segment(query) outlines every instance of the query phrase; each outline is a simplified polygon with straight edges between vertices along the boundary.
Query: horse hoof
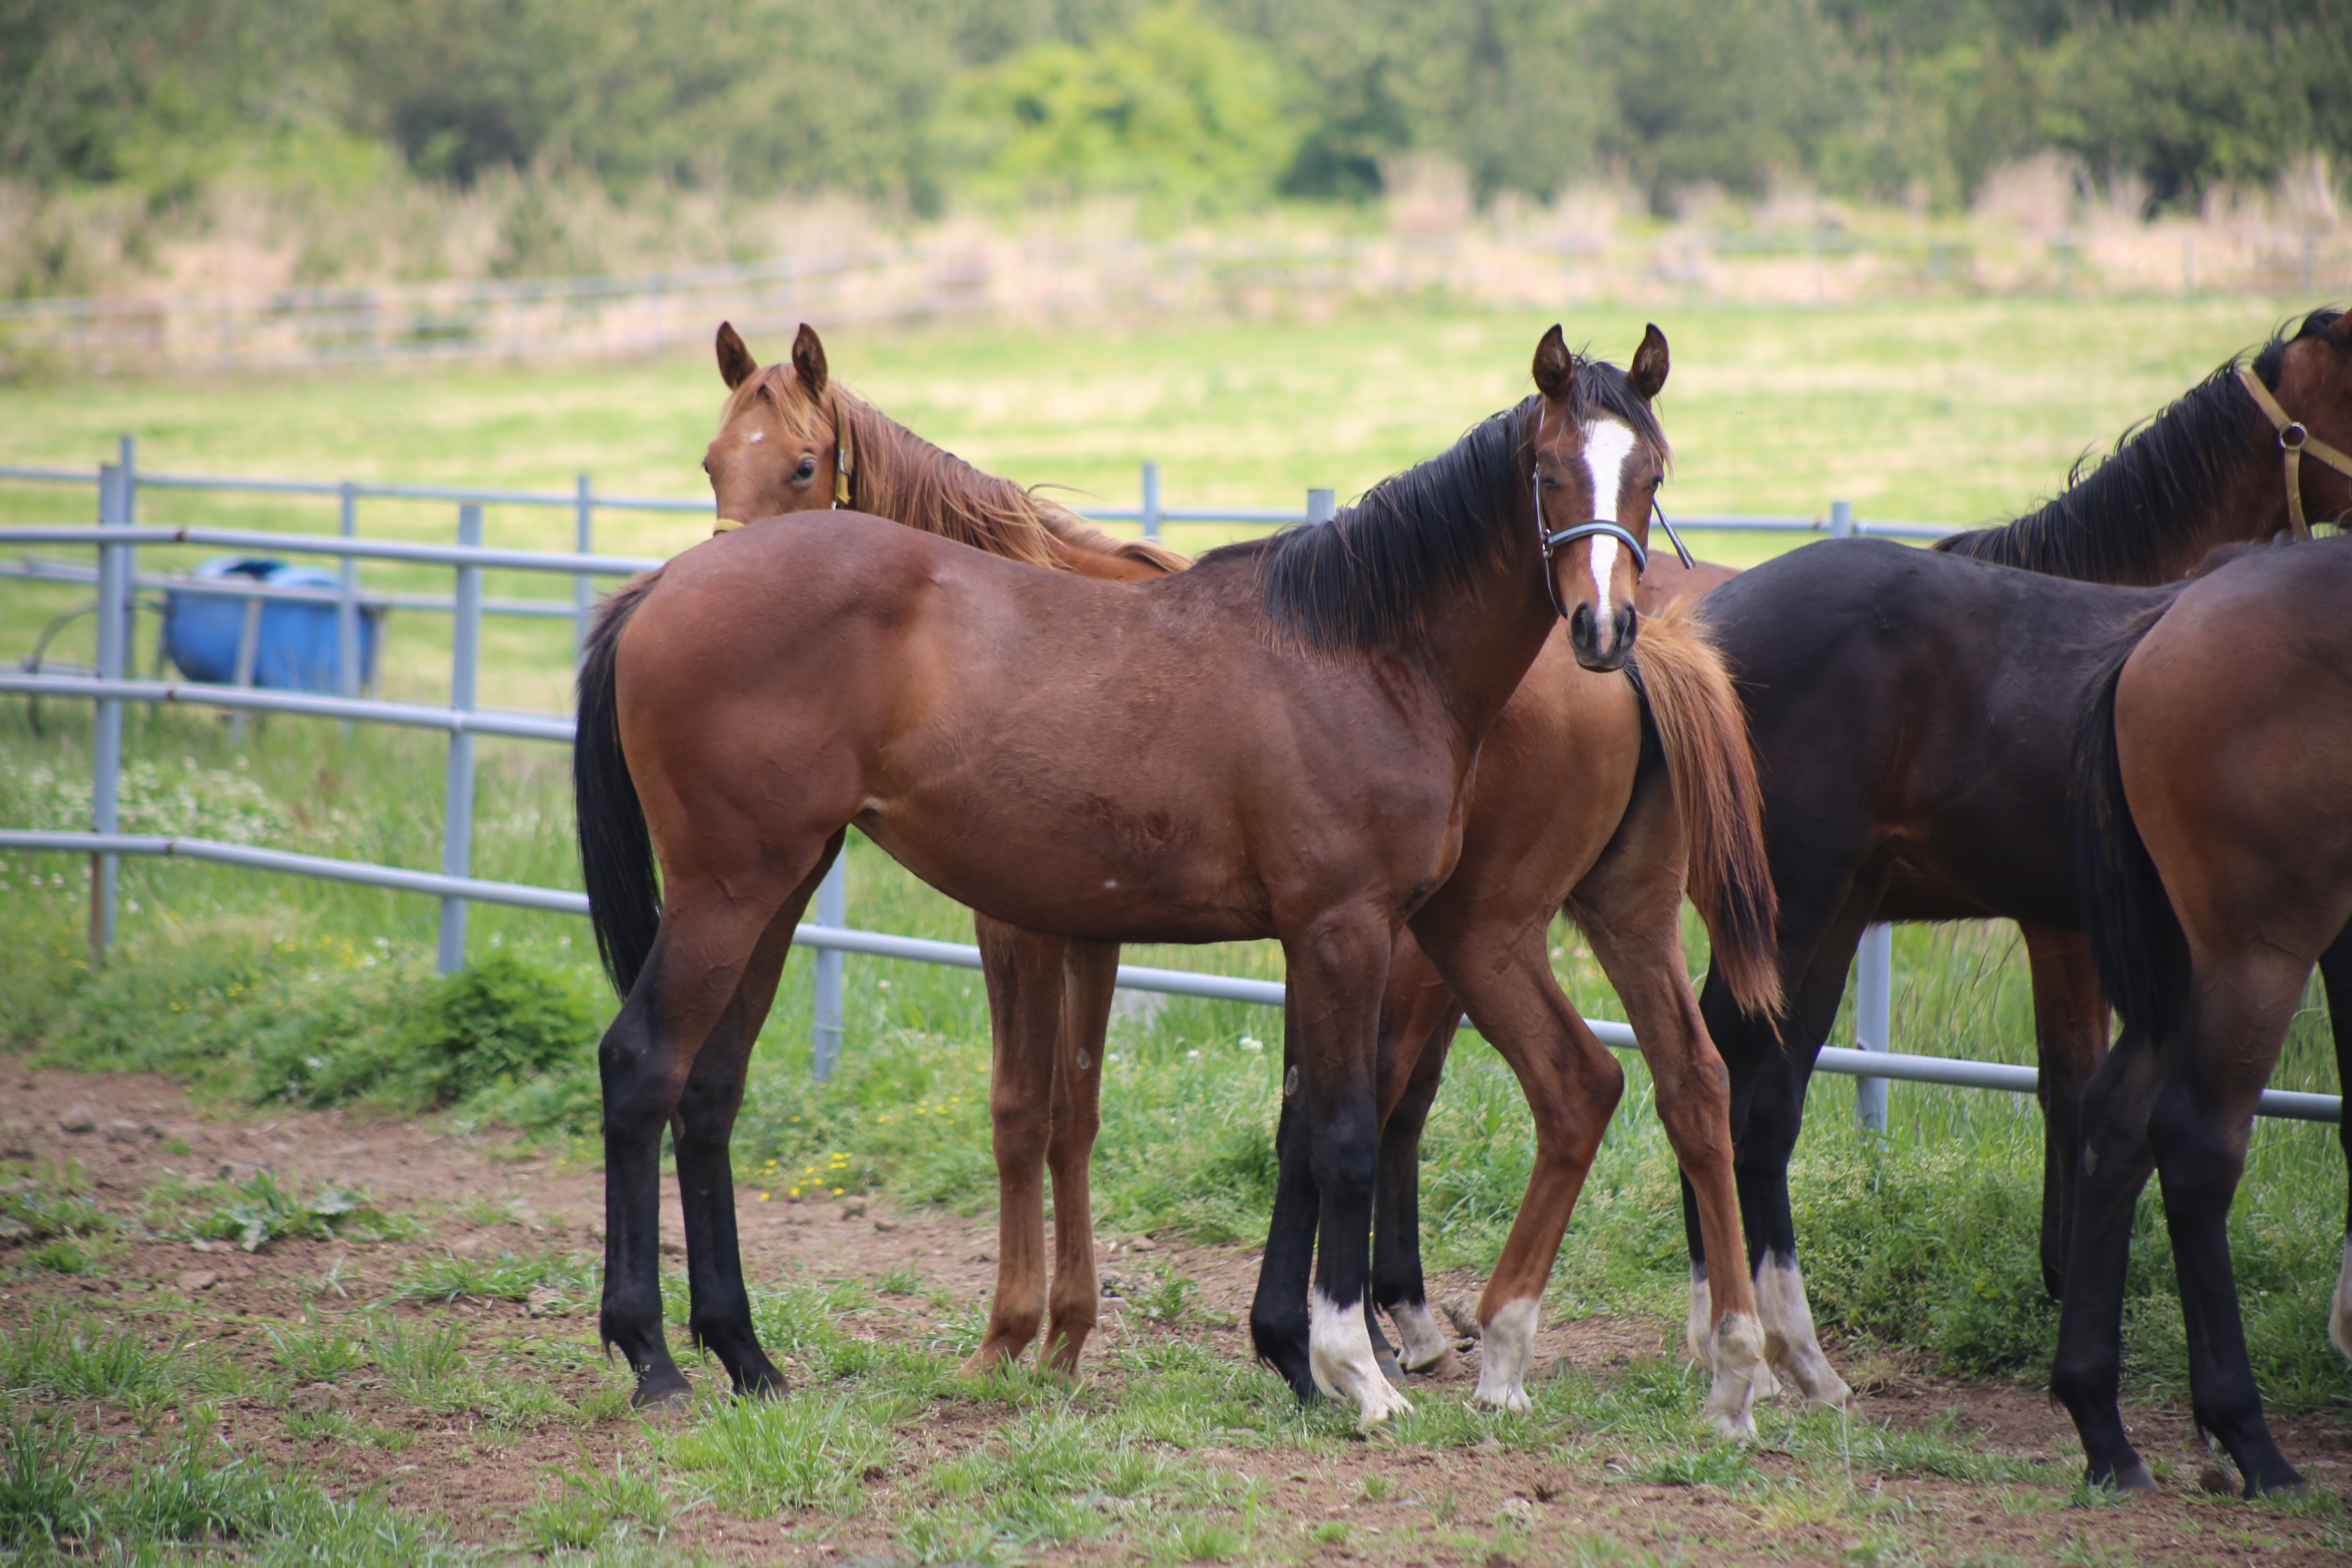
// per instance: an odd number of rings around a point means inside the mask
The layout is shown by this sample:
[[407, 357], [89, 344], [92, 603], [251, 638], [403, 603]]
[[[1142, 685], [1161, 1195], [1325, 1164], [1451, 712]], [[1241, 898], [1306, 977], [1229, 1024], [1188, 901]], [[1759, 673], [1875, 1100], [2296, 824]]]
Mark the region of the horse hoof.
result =
[[771, 1371], [736, 1383], [733, 1391], [737, 1398], [781, 1398], [789, 1392], [789, 1383], [781, 1373]]
[[1392, 1385], [1402, 1385], [1404, 1380], [1405, 1373], [1395, 1354], [1389, 1352], [1377, 1352], [1375, 1359], [1383, 1378]]
[[2126, 1494], [2157, 1491], [2158, 1484], [2144, 1464], [2136, 1458], [2129, 1463], [2116, 1468], [2111, 1474], [2102, 1475], [2094, 1470], [2086, 1470], [2084, 1480], [2087, 1486], [2101, 1488]]
[[690, 1407], [692, 1397], [690, 1386], [682, 1375], [673, 1373], [668, 1378], [648, 1379], [641, 1382], [632, 1396], [631, 1406], [641, 1415], [660, 1418], [682, 1415]]

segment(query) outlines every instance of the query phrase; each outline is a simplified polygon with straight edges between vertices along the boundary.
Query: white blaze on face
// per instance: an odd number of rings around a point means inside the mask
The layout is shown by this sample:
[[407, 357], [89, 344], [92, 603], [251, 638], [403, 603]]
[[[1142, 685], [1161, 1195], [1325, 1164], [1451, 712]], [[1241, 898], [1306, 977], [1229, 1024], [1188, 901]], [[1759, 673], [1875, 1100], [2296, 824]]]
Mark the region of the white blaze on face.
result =
[[1392, 1415], [1411, 1412], [1411, 1402], [1389, 1384], [1380, 1370], [1371, 1347], [1361, 1299], [1347, 1306], [1332, 1300], [1318, 1288], [1310, 1291], [1309, 1367], [1315, 1384], [1327, 1397], [1356, 1406], [1360, 1426], [1367, 1429], [1382, 1424]]
[[[1638, 443], [1633, 430], [1621, 420], [1595, 420], [1586, 425], [1584, 456], [1591, 478], [1594, 520], [1613, 521], [1618, 516], [1626, 463]], [[1614, 611], [1611, 600], [1611, 583], [1621, 544], [1607, 534], [1591, 537], [1589, 559], [1596, 591], [1596, 625], [1607, 625]]]

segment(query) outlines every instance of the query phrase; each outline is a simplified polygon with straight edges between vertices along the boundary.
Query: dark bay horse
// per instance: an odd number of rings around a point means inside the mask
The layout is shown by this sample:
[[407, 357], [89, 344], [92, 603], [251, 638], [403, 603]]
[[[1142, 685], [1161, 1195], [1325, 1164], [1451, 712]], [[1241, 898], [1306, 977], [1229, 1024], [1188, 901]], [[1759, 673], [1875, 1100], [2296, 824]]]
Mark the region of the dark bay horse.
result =
[[[1753, 780], [1735, 698], [1717, 659], [1670, 612], [1643, 626], [1638, 685], [1580, 668], [1557, 630], [1485, 741], [1447, 918], [1485, 922], [1499, 946], [1534, 945], [1505, 996], [1531, 998], [1484, 1010], [1528, 1037], [1517, 1054], [1541, 1072], [1563, 1051], [1596, 1083], [1622, 1081], [1549, 976], [1540, 933], [1565, 899], [1635, 1016], [1660, 1083], [1659, 1106], [1678, 1145], [1704, 1147], [1710, 1118], [1702, 1082], [1713, 1070], [1682, 956], [1678, 914], [1685, 871], [1727, 966], [1741, 967], [1759, 1009], [1773, 1005], [1765, 941], [1771, 921]], [[1097, 1286], [1086, 1184], [1117, 947], [1024, 931], [976, 915], [989, 982], [995, 1049], [991, 1099], [1000, 1178], [1000, 1272], [987, 1333], [965, 1370], [978, 1373], [1021, 1353], [1046, 1319], [1041, 1165], [1050, 1168], [1056, 1195], [1055, 1257], [1045, 1363], [1069, 1369], [1096, 1322]], [[811, 482], [845, 444], [848, 500], [917, 528], [970, 539], [1007, 556], [1041, 539], [1051, 504], [956, 461], [830, 382], [817, 335], [803, 326], [789, 363], [759, 368], [730, 327], [720, 329], [718, 363], [732, 392], [705, 465], [728, 513], [824, 507], [836, 492]], [[1417, 1125], [1382, 1134], [1375, 1205], [1375, 1298], [1405, 1336], [1407, 1365], [1429, 1366], [1447, 1347], [1427, 1308], [1417, 1253]], [[1394, 949], [1381, 1033], [1381, 1117], [1405, 1089], [1419, 1044], [1441, 1015], [1449, 1034], [1460, 1009], [1409, 931]], [[1601, 441], [1621, 447], [1603, 513], [1645, 504], [1665, 449], [1646, 406], [1665, 375], [1664, 340], [1653, 333], [1629, 378], [1598, 364], [1581, 370], [1640, 442]], [[1526, 1281], [1497, 1274], [1479, 1398], [1521, 1408], [1534, 1303], [1557, 1247], [1558, 1233], [1525, 1252], [1543, 1270]], [[1283, 1301], [1304, 1301], [1315, 1215], [1309, 1208], [1293, 1253], [1301, 1273], [1286, 1287], [1268, 1268], [1258, 1340], [1302, 1393], [1315, 1385], [1308, 1322], [1285, 1336]], [[1727, 1435], [1745, 1430], [1760, 1372], [1756, 1347], [1739, 1345], [1739, 1302], [1725, 1301], [1710, 1409]], [[1578, 1097], [1531, 1079], [1538, 1116]], [[1558, 1135], [1565, 1146], [1605, 1121], [1605, 1110]], [[984, 537], [961, 521], [983, 509], [996, 521]], [[1117, 542], [1089, 531], [1075, 536], [1099, 550]], [[1384, 1366], [1391, 1365], [1375, 1323], [1367, 1326]]]
[[[605, 1112], [608, 1245], [600, 1331], [629, 1357], [640, 1403], [678, 1397], [687, 1386], [662, 1334], [656, 1263], [659, 1134], [673, 1125], [688, 1237], [691, 1330], [744, 1392], [781, 1386], [752, 1331], [735, 1243], [727, 1144], [750, 1051], [803, 910], [852, 823], [936, 889], [1019, 928], [1095, 942], [1276, 938], [1284, 945], [1299, 1075], [1285, 1088], [1301, 1120], [1321, 1213], [1304, 1339], [1314, 1383], [1375, 1424], [1404, 1405], [1379, 1373], [1364, 1323], [1377, 1116], [1377, 1011], [1397, 934], [1407, 923], [1448, 984], [1476, 999], [1505, 963], [1478, 933], [1414, 923], [1459, 855], [1465, 792], [1480, 742], [1563, 615], [1579, 664], [1613, 671], [1631, 655], [1647, 497], [1598, 518], [1591, 447], [1616, 439], [1556, 327], [1537, 346], [1534, 396], [1476, 426], [1447, 453], [1382, 483], [1329, 523], [1214, 552], [1188, 571], [1131, 584], [1032, 569], [856, 512], [772, 520], [698, 546], [607, 601], [583, 663], [575, 781], [584, 869], [600, 945], [628, 996], [599, 1049]], [[1552, 1216], [1575, 1152], [1547, 1145], [1539, 1111], [1538, 1173], [1496, 1274], [1522, 1276]], [[1703, 1072], [1713, 1111], [1696, 1184], [1728, 1198], [1730, 1172], [1720, 1083]], [[1605, 1115], [1605, 1087], [1573, 1078], [1552, 1118]]]
[[[2155, 1484], [2127, 1438], [2118, 1410], [2123, 1289], [2136, 1203], [2152, 1168], [2159, 1173], [2188, 1340], [2193, 1417], [2236, 1461], [2248, 1496], [2302, 1484], [2269, 1434], [2247, 1353], [2225, 1225], [2243, 1168], [2252, 1114], [2315, 963], [2326, 978], [2341, 1077], [2352, 1084], [2352, 538], [2250, 549], [2180, 589], [2167, 609], [2128, 626], [2084, 706], [2078, 765], [2078, 851], [2096, 964], [2124, 1028], [2082, 1096], [2085, 1141], [2052, 1387], [2078, 1426], [2091, 1481], [2137, 1490]], [[2337, 1349], [2352, 1357], [2352, 1228], [2328, 1326]], [[2339, 1130], [2352, 1155], [2352, 1121]]]
[[[1935, 563], [1899, 565], [1899, 547], [1811, 547], [1744, 574], [1701, 602], [1712, 633], [1739, 678], [1766, 795], [1767, 841], [1780, 897], [1780, 968], [1791, 1009], [1780, 1036], [1743, 1013], [1732, 990], [1711, 980], [1701, 994], [1707, 1024], [1733, 1075], [1738, 1178], [1748, 1256], [1776, 1370], [1811, 1399], [1836, 1404], [1847, 1391], [1817, 1346], [1800, 1271], [1786, 1176], [1815, 1054], [1825, 1041], [1862, 931], [1871, 921], [2003, 917], [2020, 921], [2032, 966], [2046, 1159], [2041, 1247], [2046, 1288], [2059, 1293], [2081, 1135], [2076, 1097], [2106, 1050], [2107, 1014], [2085, 941], [2065, 821], [2071, 696], [2091, 672], [2087, 650], [2131, 597], [2078, 600], [1942, 567], [1956, 556], [2092, 582], [2152, 585], [2179, 580], [2218, 543], [2269, 537], [2291, 527], [2291, 503], [2323, 517], [2352, 505], [2352, 485], [2317, 463], [2303, 464], [2294, 493], [2281, 484], [2282, 434], [2245, 384], [2250, 374], [2315, 438], [2352, 447], [2352, 339], [2339, 312], [2319, 310], [2252, 355], [2220, 367], [2044, 507], [2007, 525], [1939, 540]], [[1707, 1300], [1707, 1251], [1691, 1226], [1694, 1302]]]

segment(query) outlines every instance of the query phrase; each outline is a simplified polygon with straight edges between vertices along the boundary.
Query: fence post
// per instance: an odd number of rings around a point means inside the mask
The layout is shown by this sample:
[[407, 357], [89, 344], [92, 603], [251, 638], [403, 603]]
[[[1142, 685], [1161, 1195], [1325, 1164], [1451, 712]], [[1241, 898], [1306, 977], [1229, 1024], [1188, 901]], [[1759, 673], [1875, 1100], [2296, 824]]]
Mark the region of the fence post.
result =
[[[100, 547], [97, 621], [97, 661], [100, 679], [117, 681], [124, 677], [127, 550], [109, 543]], [[96, 702], [93, 734], [92, 829], [100, 834], [119, 832], [119, 798], [123, 708], [118, 699], [105, 698]], [[102, 963], [115, 935], [120, 858], [109, 852], [91, 856], [89, 941], [92, 967]], [[102, 526], [127, 526], [127, 473], [120, 465], [104, 465], [100, 471], [99, 523]]]
[[[575, 506], [576, 519], [576, 552], [583, 555], [593, 552], [593, 502], [591, 475], [584, 472], [577, 476]], [[583, 574], [574, 577], [575, 634], [575, 660], [583, 656], [592, 621], [594, 598], [593, 577]]]
[[1831, 504], [1829, 531], [1831, 538], [1851, 538], [1855, 532], [1851, 503], [1844, 500], [1832, 500]]
[[1161, 525], [1161, 508], [1159, 464], [1146, 461], [1141, 468], [1141, 522], [1144, 539], [1154, 541], [1160, 540]]
[[[450, 736], [445, 796], [445, 830], [442, 870], [445, 875], [466, 878], [471, 872], [470, 847], [475, 784], [475, 736], [462, 730]], [[482, 568], [477, 563], [457, 568], [451, 709], [470, 713], [476, 705], [482, 604]], [[456, 897], [442, 898], [436, 968], [444, 974], [458, 972], [465, 964], [467, 900]], [[465, 503], [459, 507], [458, 544], [478, 549], [483, 544], [482, 508], [478, 503]]]
[[[816, 951], [813, 1038], [813, 1075], [817, 1083], [830, 1082], [840, 1057], [843, 1025], [844, 952], [834, 949], [820, 949]], [[846, 928], [845, 891], [846, 838], [842, 850], [818, 888], [816, 925], [835, 929]]]
[[[134, 677], [138, 668], [136, 647], [136, 555], [134, 546], [119, 547], [121, 566], [118, 588], [128, 603], [122, 633], [121, 678]], [[138, 519], [137, 490], [136, 437], [125, 432], [119, 437], [119, 460], [122, 472], [119, 522], [125, 527], [136, 526]]]
[[[361, 688], [361, 649], [358, 599], [359, 568], [357, 558], [346, 555], [340, 563], [340, 593], [337, 608], [337, 627], [341, 695], [347, 699], [358, 697]], [[339, 536], [347, 541], [356, 538], [356, 487], [346, 479], [339, 487]], [[352, 731], [352, 724], [347, 721], [341, 727], [346, 739]]]
[[[1866, 927], [1856, 958], [1856, 1005], [1854, 1040], [1857, 1050], [1886, 1052], [1891, 1049], [1891, 924], [1875, 923]], [[1864, 1077], [1856, 1079], [1855, 1098], [1857, 1124], [1867, 1132], [1883, 1133], [1886, 1127], [1887, 1079]]]
[[1331, 489], [1310, 488], [1307, 491], [1306, 513], [1309, 524], [1327, 522], [1336, 515], [1336, 491]]

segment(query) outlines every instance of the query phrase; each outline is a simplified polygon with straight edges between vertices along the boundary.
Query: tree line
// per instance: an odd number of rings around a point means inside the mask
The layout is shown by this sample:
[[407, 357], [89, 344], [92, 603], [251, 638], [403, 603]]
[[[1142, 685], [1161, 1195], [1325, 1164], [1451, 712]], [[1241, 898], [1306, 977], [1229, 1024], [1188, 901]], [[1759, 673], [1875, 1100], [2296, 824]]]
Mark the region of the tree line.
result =
[[688, 8], [643, 0], [0, 0], [0, 176], [47, 189], [128, 184], [166, 202], [235, 166], [331, 168], [384, 153], [417, 178], [465, 185], [500, 167], [584, 173], [622, 195], [649, 186], [850, 192], [928, 215], [951, 201], [1011, 202], [1118, 192], [1211, 213], [1282, 199], [1369, 200], [1397, 154], [1433, 152], [1463, 164], [1481, 199], [1510, 190], [1538, 197], [1592, 178], [1629, 182], [1662, 209], [1696, 184], [1751, 196], [1780, 177], [1855, 197], [1963, 207], [2002, 163], [2049, 148], [2074, 155], [2096, 184], [2144, 193], [2150, 209], [2189, 207], [2216, 184], [2260, 185], [2307, 154], [2352, 155], [2352, 0], [710, 0]]

